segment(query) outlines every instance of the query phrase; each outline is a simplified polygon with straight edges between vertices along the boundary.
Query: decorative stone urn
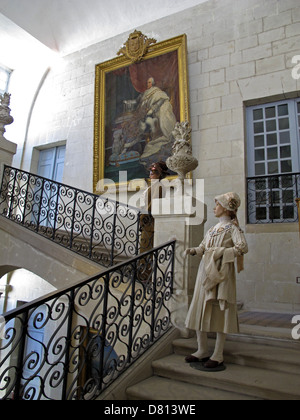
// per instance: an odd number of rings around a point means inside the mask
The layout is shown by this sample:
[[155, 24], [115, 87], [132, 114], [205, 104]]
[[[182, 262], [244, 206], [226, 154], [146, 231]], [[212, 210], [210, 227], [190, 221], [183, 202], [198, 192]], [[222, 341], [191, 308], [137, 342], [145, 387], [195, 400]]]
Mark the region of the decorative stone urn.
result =
[[11, 124], [14, 120], [12, 116], [10, 114], [11, 109], [9, 107], [10, 101], [10, 97], [11, 95], [5, 92], [2, 96], [0, 93], [0, 139], [5, 139], [4, 135], [5, 131], [6, 131], [4, 127], [7, 125]]
[[172, 133], [175, 139], [175, 141], [172, 147], [172, 156], [167, 159], [166, 163], [169, 169], [177, 173], [180, 181], [183, 183], [187, 173], [192, 171], [197, 168], [198, 164], [198, 160], [192, 155], [192, 149], [190, 141], [191, 137], [191, 129], [188, 122], [180, 122], [182, 123], [177, 122], [174, 129]]

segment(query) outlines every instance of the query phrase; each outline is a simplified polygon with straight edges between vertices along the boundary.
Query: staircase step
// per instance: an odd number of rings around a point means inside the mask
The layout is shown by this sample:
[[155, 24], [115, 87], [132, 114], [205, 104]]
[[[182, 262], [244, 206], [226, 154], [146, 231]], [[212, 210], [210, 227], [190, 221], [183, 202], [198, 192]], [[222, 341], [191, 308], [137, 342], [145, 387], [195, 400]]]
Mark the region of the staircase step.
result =
[[[153, 400], [252, 400], [256, 399], [275, 400], [300, 400], [300, 364], [299, 360], [300, 340], [293, 340], [291, 335], [290, 314], [270, 314], [245, 312], [240, 326], [240, 334], [228, 334], [225, 345], [224, 355], [226, 370], [217, 372], [205, 372], [193, 368], [184, 361], [184, 356], [195, 352], [197, 348], [197, 338], [176, 338], [173, 342], [173, 353], [168, 356], [152, 362], [153, 376], [127, 389], [128, 399]], [[209, 334], [209, 346], [212, 353], [215, 343], [215, 334]]]
[[[233, 363], [239, 365], [273, 370], [286, 373], [296, 374], [300, 375], [299, 353], [299, 349], [293, 349], [266, 345], [259, 343], [251, 343], [228, 340], [225, 342], [224, 355], [225, 363]], [[181, 355], [188, 355], [194, 353], [197, 348], [196, 338], [186, 339], [180, 338], [173, 341], [174, 353]], [[209, 339], [209, 346], [212, 353], [214, 348], [215, 340], [213, 339]]]
[[205, 387], [217, 389], [230, 392], [244, 394], [250, 397], [273, 400], [281, 399], [288, 400], [300, 400], [300, 375], [275, 371], [252, 367], [235, 365], [235, 364], [226, 363], [227, 369], [220, 372], [205, 372], [194, 369], [184, 362], [182, 355], [173, 354], [153, 362], [154, 375], [160, 376], [177, 381], [179, 377], [182, 382], [199, 385]]
[[[264, 337], [266, 340], [266, 344], [288, 347], [300, 346], [300, 341], [294, 340], [292, 338], [292, 330], [294, 326], [292, 322], [294, 315], [293, 313], [264, 312], [250, 311], [240, 311], [238, 315], [240, 327], [240, 340], [248, 340], [255, 339], [258, 337]], [[270, 339], [269, 343], [267, 339]]]
[[236, 339], [242, 341], [264, 341], [264, 344], [269, 345], [281, 347], [287, 347], [294, 348], [298, 347], [300, 350], [300, 340], [293, 340], [291, 335], [292, 327], [288, 329], [286, 328], [276, 328], [268, 327], [270, 328], [254, 325], [246, 325], [240, 324], [240, 333], [236, 334], [228, 335], [228, 337], [232, 336]]
[[239, 394], [239, 393], [230, 392], [219, 389], [208, 388], [200, 385], [189, 383], [184, 383], [180, 381], [156, 376], [153, 376], [127, 389], [127, 396], [129, 400], [161, 400], [165, 401], [188, 400], [192, 401], [195, 400], [199, 401], [210, 400], [255, 400], [257, 398]]

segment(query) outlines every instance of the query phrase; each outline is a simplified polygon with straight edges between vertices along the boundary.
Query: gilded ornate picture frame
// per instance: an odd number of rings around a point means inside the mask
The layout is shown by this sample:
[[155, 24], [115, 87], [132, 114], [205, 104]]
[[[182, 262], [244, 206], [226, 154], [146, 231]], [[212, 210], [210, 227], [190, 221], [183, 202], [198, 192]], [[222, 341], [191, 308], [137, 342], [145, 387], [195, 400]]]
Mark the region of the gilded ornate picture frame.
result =
[[149, 166], [154, 162], [165, 160], [172, 154], [172, 146], [173, 142], [172, 133], [176, 122], [189, 121], [189, 105], [188, 90], [186, 34], [158, 43], [153, 39], [149, 39], [140, 32], [134, 31], [118, 53], [118, 57], [96, 65], [95, 86], [94, 141], [93, 189], [95, 193], [99, 193], [98, 182], [105, 179], [104, 185], [114, 182], [119, 187], [121, 182], [119, 176], [120, 171], [127, 171], [127, 182], [134, 179], [149, 178]]

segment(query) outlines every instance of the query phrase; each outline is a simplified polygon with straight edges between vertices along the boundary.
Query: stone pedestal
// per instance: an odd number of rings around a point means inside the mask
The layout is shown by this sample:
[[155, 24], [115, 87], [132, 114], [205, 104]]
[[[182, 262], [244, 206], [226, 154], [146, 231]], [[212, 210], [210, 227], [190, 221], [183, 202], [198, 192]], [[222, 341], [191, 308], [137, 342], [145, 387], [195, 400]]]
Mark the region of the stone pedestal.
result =
[[[171, 309], [172, 313], [172, 324], [181, 330], [181, 336], [188, 337], [190, 333], [185, 327], [185, 320], [189, 305], [193, 294], [194, 286], [199, 265], [199, 256], [186, 256], [184, 251], [188, 248], [199, 246], [204, 236], [204, 210], [202, 215], [192, 215], [193, 211], [191, 197], [180, 196], [167, 199], [155, 199], [152, 203], [152, 214], [155, 220], [154, 229], [155, 227], [154, 246], [157, 246], [172, 239], [176, 239], [175, 258], [175, 264], [174, 287]], [[187, 202], [190, 200], [190, 207]]]
[[6, 165], [11, 166], [12, 164], [13, 157], [15, 154], [17, 149], [17, 145], [14, 143], [5, 139], [6, 138], [0, 136], [0, 185], [1, 187], [2, 173], [3, 175], [4, 165]]
[[17, 145], [14, 143], [5, 139], [6, 138], [0, 136], [0, 164], [12, 165], [13, 156], [15, 155], [17, 149]]
[[4, 164], [8, 165], [12, 164], [13, 157], [16, 152], [17, 148], [16, 144], [9, 141], [4, 137], [5, 130], [5, 126], [11, 124], [14, 120], [10, 114], [10, 110], [9, 106], [10, 102], [10, 94], [6, 93], [0, 96], [0, 169], [2, 174]]

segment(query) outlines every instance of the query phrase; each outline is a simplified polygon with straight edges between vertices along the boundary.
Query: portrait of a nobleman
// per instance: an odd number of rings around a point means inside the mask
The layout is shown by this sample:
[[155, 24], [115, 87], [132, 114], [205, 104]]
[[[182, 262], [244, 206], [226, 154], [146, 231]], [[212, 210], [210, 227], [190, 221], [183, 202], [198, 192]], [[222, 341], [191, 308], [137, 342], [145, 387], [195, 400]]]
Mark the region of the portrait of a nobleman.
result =
[[112, 71], [106, 74], [105, 84], [106, 88], [105, 96], [106, 100], [105, 109], [105, 164], [104, 177], [118, 182], [118, 174], [120, 170], [127, 171], [128, 180], [147, 177], [149, 173], [149, 167], [153, 162], [164, 161], [171, 155], [173, 141], [172, 132], [177, 121], [180, 121], [178, 66], [177, 52], [174, 51]]

